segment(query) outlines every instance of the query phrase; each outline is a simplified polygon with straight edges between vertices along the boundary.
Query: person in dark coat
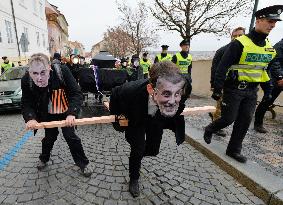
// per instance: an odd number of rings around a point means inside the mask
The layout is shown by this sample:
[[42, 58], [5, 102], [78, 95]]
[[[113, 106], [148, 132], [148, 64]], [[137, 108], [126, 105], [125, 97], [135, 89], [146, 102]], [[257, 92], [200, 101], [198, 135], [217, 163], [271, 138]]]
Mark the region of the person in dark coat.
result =
[[68, 61], [66, 65], [70, 70], [71, 72], [77, 83], [78, 83], [79, 79], [79, 74], [81, 69], [79, 63], [79, 57], [77, 55], [73, 54], [71, 54], [70, 57], [69, 63]]
[[[33, 54], [29, 61], [29, 71], [23, 77], [21, 81], [22, 95], [22, 112], [24, 120], [25, 120], [27, 129], [34, 129], [38, 122], [66, 120], [68, 127], [62, 127], [62, 133], [69, 147], [75, 163], [80, 169], [84, 176], [88, 177], [93, 173], [89, 166], [89, 161], [85, 154], [79, 137], [75, 133], [74, 126], [74, 120], [78, 115], [81, 108], [82, 100], [82, 94], [76, 82], [68, 68], [62, 65], [58, 68], [53, 65], [50, 67], [49, 61], [47, 56], [41, 53]], [[42, 140], [42, 152], [38, 159], [40, 159], [37, 167], [40, 171], [46, 167], [49, 160], [51, 151], [59, 133], [57, 128], [45, 128], [45, 136]]]
[[[214, 88], [214, 80], [217, 67], [225, 51], [229, 45], [228, 43], [227, 45], [226, 45], [222, 47], [217, 50], [212, 61], [211, 74], [211, 79], [210, 81], [211, 87], [212, 92]], [[221, 99], [217, 101], [216, 111], [213, 113], [209, 113], [209, 114], [213, 121], [221, 117], [221, 105], [222, 99]], [[245, 34], [245, 28], [241, 27], [238, 27], [234, 29], [231, 34], [231, 40], [232, 40]], [[226, 134], [222, 129], [218, 131], [214, 134], [221, 136], [226, 136]]]
[[169, 61], [164, 61], [153, 65], [149, 72], [149, 79], [143, 79], [126, 83], [113, 89], [110, 98], [110, 113], [116, 115], [124, 115], [129, 121], [128, 126], [123, 129], [116, 124], [115, 128], [120, 131], [125, 131], [125, 136], [127, 141], [131, 147], [131, 151], [129, 159], [129, 174], [130, 178], [129, 189], [130, 193], [135, 197], [139, 196], [140, 193], [138, 180], [140, 176], [140, 172], [141, 162], [144, 156], [156, 156], [159, 152], [160, 145], [164, 128], [165, 129], [171, 129], [175, 134], [177, 146], [178, 145], [182, 144], [185, 138], [185, 127], [184, 116], [180, 115], [185, 107], [185, 102], [188, 96], [186, 89], [186, 81], [179, 69], [175, 64]]
[[[255, 131], [259, 132], [260, 133], [265, 133], [269, 132], [264, 128], [263, 123], [263, 119], [265, 114], [268, 109], [274, 102], [280, 94], [283, 89], [283, 40], [282, 38], [279, 42], [274, 45], [274, 47], [276, 50], [277, 54], [275, 58], [273, 59], [269, 65], [269, 67], [271, 74], [272, 82], [274, 87], [270, 92], [266, 90], [264, 90], [264, 95], [261, 101], [256, 110], [255, 115], [254, 127]], [[275, 69], [279, 66], [281, 68], [278, 74], [278, 69]]]
[[221, 117], [205, 127], [204, 140], [207, 144], [211, 144], [212, 134], [234, 123], [231, 137], [226, 150], [226, 155], [244, 164], [248, 159], [241, 153], [242, 148], [242, 144], [248, 130], [256, 107], [258, 86], [260, 83], [264, 83], [270, 80], [267, 69], [268, 63], [275, 57], [276, 52], [267, 38], [270, 32], [275, 26], [277, 21], [280, 21], [280, 16], [283, 6], [281, 5], [276, 5], [264, 8], [255, 12], [256, 21], [255, 26], [247, 35], [243, 35], [230, 43], [223, 56], [216, 71], [214, 83], [214, 88], [212, 96], [213, 100], [219, 100], [222, 96], [222, 90], [223, 92], [223, 100], [221, 106]]

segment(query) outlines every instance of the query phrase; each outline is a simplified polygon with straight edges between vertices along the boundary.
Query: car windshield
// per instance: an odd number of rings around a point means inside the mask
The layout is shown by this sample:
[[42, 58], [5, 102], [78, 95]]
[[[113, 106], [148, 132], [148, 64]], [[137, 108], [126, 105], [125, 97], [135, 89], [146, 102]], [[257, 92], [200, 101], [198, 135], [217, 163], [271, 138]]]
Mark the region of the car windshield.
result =
[[16, 67], [12, 68], [4, 73], [0, 76], [0, 81], [4, 81], [11, 80], [21, 79], [24, 75], [28, 69], [28, 67], [20, 66], [22, 67]]

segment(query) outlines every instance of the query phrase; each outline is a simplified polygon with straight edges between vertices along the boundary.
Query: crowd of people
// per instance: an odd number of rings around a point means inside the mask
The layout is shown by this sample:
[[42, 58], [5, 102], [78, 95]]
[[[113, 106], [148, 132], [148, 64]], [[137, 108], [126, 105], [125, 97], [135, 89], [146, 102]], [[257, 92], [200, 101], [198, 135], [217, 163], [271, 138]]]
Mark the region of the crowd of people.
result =
[[[263, 119], [266, 112], [280, 94], [283, 88], [283, 39], [273, 47], [267, 38], [277, 21], [281, 21], [280, 16], [283, 10], [283, 5], [276, 5], [259, 10], [254, 14], [256, 18], [255, 26], [249, 33], [245, 34], [245, 29], [241, 27], [235, 28], [231, 34], [231, 42], [217, 50], [213, 59], [211, 70], [211, 84], [212, 98], [217, 101], [216, 112], [210, 114], [212, 121], [205, 129], [203, 138], [206, 143], [210, 145], [214, 133], [223, 136], [227, 135], [222, 129], [234, 123], [232, 134], [226, 150], [226, 155], [241, 163], [245, 163], [248, 159], [241, 152], [243, 142], [255, 111], [254, 129], [262, 134], [267, 132], [263, 125]], [[122, 115], [128, 119], [128, 127], [121, 127], [118, 122], [112, 124], [117, 131], [125, 132], [125, 137], [131, 148], [129, 159], [129, 191], [135, 197], [140, 195], [139, 183], [141, 163], [144, 156], [156, 156], [159, 152], [160, 145], [164, 129], [171, 129], [175, 134], [177, 146], [182, 144], [185, 138], [185, 123], [184, 118], [181, 114], [192, 91], [192, 56], [189, 51], [190, 42], [185, 39], [180, 42], [181, 51], [173, 55], [168, 53], [168, 45], [161, 45], [162, 51], [154, 59], [152, 63], [147, 52], [143, 53], [141, 57], [133, 55], [131, 60], [125, 57], [115, 64], [116, 69], [126, 70], [129, 76], [128, 81], [120, 86], [113, 88], [110, 98], [110, 113], [117, 116]], [[55, 53], [51, 61], [45, 54], [35, 53], [28, 61], [29, 70], [22, 79], [22, 113], [28, 129], [35, 129], [38, 122], [49, 121], [66, 120], [67, 126], [62, 128], [63, 135], [68, 145], [75, 164], [79, 167], [82, 174], [87, 177], [91, 177], [92, 171], [85, 153], [80, 138], [75, 134], [74, 121], [80, 112], [83, 98], [79, 85], [88, 89], [94, 89], [93, 84], [83, 85], [84, 74], [83, 70], [90, 69], [90, 75], [93, 75], [92, 69], [85, 63], [85, 58], [72, 54], [68, 60], [61, 57], [60, 53]], [[42, 150], [37, 167], [40, 171], [47, 166], [54, 143], [57, 139], [58, 133], [58, 128], [45, 128], [45, 136], [42, 141]], [[1, 72], [2, 73], [15, 66], [7, 57], [2, 57]], [[258, 86], [262, 87], [264, 95], [260, 103], [256, 109]]]

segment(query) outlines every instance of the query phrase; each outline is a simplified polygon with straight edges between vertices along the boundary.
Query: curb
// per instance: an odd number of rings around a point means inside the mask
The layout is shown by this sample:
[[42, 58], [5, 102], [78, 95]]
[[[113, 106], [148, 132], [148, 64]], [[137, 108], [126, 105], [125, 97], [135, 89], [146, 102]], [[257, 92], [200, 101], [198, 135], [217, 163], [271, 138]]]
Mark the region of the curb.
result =
[[217, 165], [223, 170], [233, 177], [255, 195], [262, 200], [268, 205], [283, 205], [283, 178], [278, 177], [267, 171], [262, 167], [256, 163], [248, 160], [245, 164], [240, 163], [225, 155], [226, 146], [216, 141], [212, 141], [210, 145], [206, 144], [203, 139], [203, 131], [195, 128], [190, 127], [186, 127], [186, 142], [188, 143], [203, 154]]

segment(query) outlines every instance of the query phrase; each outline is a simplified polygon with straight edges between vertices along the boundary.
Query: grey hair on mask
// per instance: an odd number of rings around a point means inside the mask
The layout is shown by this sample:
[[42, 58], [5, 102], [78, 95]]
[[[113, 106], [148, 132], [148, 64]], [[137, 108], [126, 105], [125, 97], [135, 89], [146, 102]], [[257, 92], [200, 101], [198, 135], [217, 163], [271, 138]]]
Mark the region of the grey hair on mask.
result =
[[185, 84], [185, 80], [176, 64], [175, 64], [170, 61], [161, 61], [163, 62], [156, 63], [150, 68], [149, 73], [150, 78], [149, 79], [150, 83], [154, 86], [152, 87], [157, 87], [160, 83], [160, 79], [164, 79], [174, 84], [181, 82], [184, 82]]
[[48, 56], [42, 53], [37, 53], [33, 54], [29, 60], [28, 64], [30, 68], [35, 62], [37, 64], [42, 63], [45, 67], [49, 67], [48, 66], [50, 63]]

